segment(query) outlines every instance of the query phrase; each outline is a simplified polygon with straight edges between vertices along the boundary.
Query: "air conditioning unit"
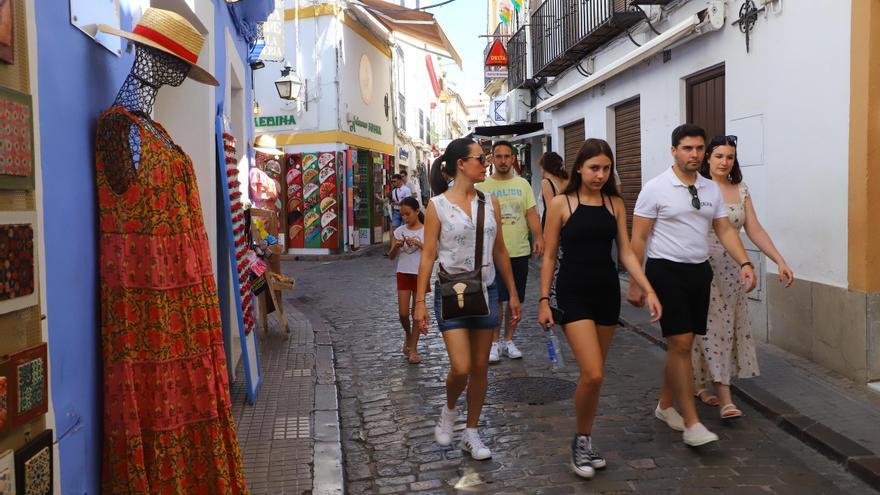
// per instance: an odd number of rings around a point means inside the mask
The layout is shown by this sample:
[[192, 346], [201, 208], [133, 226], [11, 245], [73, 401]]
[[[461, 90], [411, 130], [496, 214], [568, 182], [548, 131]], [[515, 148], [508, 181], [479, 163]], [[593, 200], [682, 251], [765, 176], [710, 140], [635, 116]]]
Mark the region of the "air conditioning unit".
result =
[[507, 121], [510, 124], [520, 122], [525, 122], [529, 120], [529, 104], [531, 100], [530, 90], [526, 89], [515, 89], [506, 94], [506, 99]]

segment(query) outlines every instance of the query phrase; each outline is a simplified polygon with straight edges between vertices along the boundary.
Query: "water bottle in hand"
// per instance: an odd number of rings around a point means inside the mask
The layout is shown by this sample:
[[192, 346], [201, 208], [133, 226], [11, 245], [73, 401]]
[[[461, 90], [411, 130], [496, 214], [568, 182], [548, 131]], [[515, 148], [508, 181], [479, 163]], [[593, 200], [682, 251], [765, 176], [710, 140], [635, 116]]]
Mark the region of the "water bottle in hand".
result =
[[548, 356], [551, 363], [551, 369], [554, 371], [558, 370], [564, 367], [564, 361], [558, 339], [551, 327], [547, 332], [547, 338], [546, 343], [548, 351]]

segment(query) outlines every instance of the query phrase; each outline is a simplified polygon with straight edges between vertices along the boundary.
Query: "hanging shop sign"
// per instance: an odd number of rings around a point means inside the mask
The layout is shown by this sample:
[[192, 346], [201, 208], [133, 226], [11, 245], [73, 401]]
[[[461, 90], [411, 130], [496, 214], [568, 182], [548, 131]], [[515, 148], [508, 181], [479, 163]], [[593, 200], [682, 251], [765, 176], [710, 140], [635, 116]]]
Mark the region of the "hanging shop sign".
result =
[[508, 54], [503, 42], [500, 40], [494, 40], [490, 46], [484, 62], [484, 75], [486, 79], [506, 79], [508, 76], [508, 65], [509, 61]]
[[354, 117], [349, 117], [348, 121], [350, 132], [356, 132], [357, 128], [361, 128], [371, 133], [378, 135], [382, 134], [381, 126], [377, 124], [360, 120], [357, 116], [352, 116]]
[[296, 125], [296, 120], [294, 115], [280, 115], [274, 116], [254, 117], [254, 123], [255, 127], [268, 127], [291, 126]]
[[402, 147], [400, 147], [398, 151], [398, 158], [403, 161], [408, 160], [410, 155], [409, 151]]

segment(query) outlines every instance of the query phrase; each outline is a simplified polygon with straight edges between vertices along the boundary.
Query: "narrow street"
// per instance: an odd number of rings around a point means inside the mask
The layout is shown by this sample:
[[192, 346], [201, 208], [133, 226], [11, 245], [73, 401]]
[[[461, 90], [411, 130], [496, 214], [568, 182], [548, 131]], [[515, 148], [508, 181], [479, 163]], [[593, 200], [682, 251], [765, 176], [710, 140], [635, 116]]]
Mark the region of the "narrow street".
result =
[[[530, 273], [524, 316], [517, 342], [525, 357], [517, 362], [506, 359], [490, 368], [489, 392], [479, 428], [494, 455], [490, 461], [472, 461], [454, 446], [443, 448], [434, 443], [433, 427], [445, 394], [444, 383], [448, 362], [443, 344], [435, 325], [420, 345], [422, 365], [408, 365], [400, 352], [401, 332], [397, 317], [393, 263], [376, 253], [350, 261], [286, 263], [285, 271], [298, 277], [294, 306], [319, 312], [331, 325], [339, 391], [346, 492], [351, 493], [641, 493], [729, 493], [733, 494], [872, 493], [871, 489], [836, 464], [788, 434], [743, 402], [744, 420], [732, 425], [722, 425], [713, 409], [701, 407], [700, 412], [705, 424], [722, 438], [718, 445], [697, 450], [685, 447], [679, 434], [654, 419], [652, 412], [658, 395], [663, 351], [634, 332], [623, 328], [616, 333], [610, 354], [593, 443], [610, 463], [591, 481], [578, 479], [569, 469], [569, 445], [573, 429], [573, 392], [578, 370], [566, 346], [566, 368], [556, 375], [550, 372], [542, 333], [534, 322], [537, 293], [537, 271]], [[455, 431], [465, 428], [463, 412]]]

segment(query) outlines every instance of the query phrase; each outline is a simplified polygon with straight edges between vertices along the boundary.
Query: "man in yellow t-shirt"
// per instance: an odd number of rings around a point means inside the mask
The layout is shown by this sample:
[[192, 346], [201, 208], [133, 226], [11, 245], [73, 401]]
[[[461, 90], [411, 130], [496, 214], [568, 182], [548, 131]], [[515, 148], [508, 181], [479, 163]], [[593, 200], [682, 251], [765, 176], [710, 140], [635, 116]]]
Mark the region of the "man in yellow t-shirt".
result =
[[[493, 174], [483, 182], [476, 184], [478, 190], [494, 195], [499, 200], [502, 225], [502, 236], [511, 259], [516, 288], [520, 303], [524, 302], [525, 291], [529, 267], [529, 260], [532, 250], [538, 256], [542, 256], [544, 246], [539, 216], [536, 211], [536, 202], [531, 185], [524, 179], [514, 174], [513, 167], [515, 159], [513, 147], [508, 141], [496, 141], [493, 146], [493, 163], [495, 168]], [[522, 354], [512, 340], [517, 325], [510, 322], [510, 314], [504, 312], [505, 302], [510, 301], [507, 287], [503, 284], [498, 284], [499, 300], [499, 315], [504, 315], [505, 328], [504, 341], [500, 342], [500, 327], [495, 329], [494, 341], [491, 348], [489, 363], [497, 363], [500, 359], [500, 355], [504, 354], [513, 359], [521, 358]], [[531, 230], [533, 245], [528, 239]]]

